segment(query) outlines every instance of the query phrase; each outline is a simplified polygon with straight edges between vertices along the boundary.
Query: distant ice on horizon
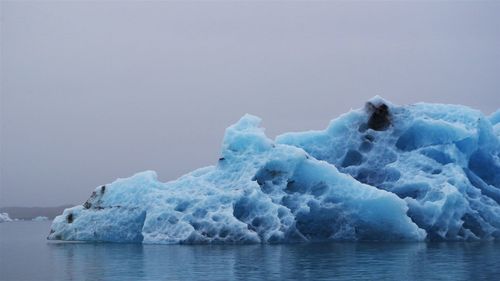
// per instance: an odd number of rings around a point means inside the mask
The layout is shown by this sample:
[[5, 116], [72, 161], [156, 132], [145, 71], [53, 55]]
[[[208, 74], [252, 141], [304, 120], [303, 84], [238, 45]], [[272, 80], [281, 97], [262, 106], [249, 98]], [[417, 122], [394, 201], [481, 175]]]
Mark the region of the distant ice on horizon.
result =
[[32, 221], [39, 222], [44, 221], [48, 221], [49, 219], [48, 217], [44, 216], [38, 216], [34, 218], [33, 217]]
[[401, 107], [376, 96], [365, 104], [364, 108], [353, 110], [333, 120], [325, 130], [283, 134], [272, 140], [265, 136], [258, 117], [246, 114], [235, 124], [226, 129], [220, 158], [217, 165], [198, 169], [176, 180], [164, 183], [158, 181], [155, 172], [148, 171], [96, 188], [89, 199], [83, 204], [68, 209], [54, 219], [48, 239], [61, 240], [127, 242], [176, 244], [181, 243], [270, 243], [336, 241], [397, 241], [490, 240], [500, 238], [500, 110], [486, 118], [481, 112], [464, 106], [420, 103]]
[[12, 220], [9, 216], [9, 214], [7, 213], [0, 213], [0, 223], [5, 222], [11, 222]]

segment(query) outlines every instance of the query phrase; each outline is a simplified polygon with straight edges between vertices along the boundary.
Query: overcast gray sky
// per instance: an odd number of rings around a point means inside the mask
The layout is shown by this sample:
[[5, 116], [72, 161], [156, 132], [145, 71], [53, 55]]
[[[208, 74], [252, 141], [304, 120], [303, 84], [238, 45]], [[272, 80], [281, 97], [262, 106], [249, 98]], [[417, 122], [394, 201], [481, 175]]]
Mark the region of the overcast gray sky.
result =
[[346, 111], [363, 106], [365, 101], [377, 93], [398, 104], [422, 101], [467, 104], [488, 114], [500, 107], [500, 2], [260, 2], [194, 2], [2, 1], [1, 10], [1, 171], [0, 206], [45, 206], [84, 202], [95, 186], [148, 169], [156, 170], [163, 181], [170, 180], [199, 167], [215, 163], [218, 157], [224, 129], [248, 112], [260, 116], [270, 136], [290, 131], [324, 128], [331, 119]]

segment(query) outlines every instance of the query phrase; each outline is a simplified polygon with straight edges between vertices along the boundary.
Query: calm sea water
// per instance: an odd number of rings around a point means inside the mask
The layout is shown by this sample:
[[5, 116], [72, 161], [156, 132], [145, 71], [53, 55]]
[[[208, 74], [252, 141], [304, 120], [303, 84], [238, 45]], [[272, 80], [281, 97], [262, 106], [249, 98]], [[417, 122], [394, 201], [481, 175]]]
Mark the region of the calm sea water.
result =
[[0, 280], [277, 280], [281, 279], [296, 280], [500, 280], [500, 242], [451, 243], [342, 243], [286, 245], [149, 245], [96, 243], [67, 243], [47, 242], [45, 238], [49, 230], [50, 222], [15, 222], [0, 224]]

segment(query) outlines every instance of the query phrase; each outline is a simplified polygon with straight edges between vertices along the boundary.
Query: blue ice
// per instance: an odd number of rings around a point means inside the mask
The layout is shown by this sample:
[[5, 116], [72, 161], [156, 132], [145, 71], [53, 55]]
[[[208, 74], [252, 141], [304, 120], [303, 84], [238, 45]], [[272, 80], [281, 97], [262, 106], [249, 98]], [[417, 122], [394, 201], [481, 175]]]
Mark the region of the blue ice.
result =
[[154, 172], [148, 171], [98, 187], [85, 203], [65, 210], [63, 214], [55, 218], [48, 238], [54, 240], [99, 241], [173, 244], [184, 243], [270, 243], [336, 241], [373, 241], [472, 240], [500, 238], [500, 149], [499, 132], [500, 110], [486, 118], [481, 112], [464, 106], [421, 103], [400, 107], [375, 96], [364, 107], [347, 113], [332, 121], [326, 130], [284, 134], [273, 140], [265, 136], [258, 117], [246, 114], [235, 124], [226, 129], [220, 158], [216, 165], [198, 169], [176, 180], [165, 183], [159, 182]]

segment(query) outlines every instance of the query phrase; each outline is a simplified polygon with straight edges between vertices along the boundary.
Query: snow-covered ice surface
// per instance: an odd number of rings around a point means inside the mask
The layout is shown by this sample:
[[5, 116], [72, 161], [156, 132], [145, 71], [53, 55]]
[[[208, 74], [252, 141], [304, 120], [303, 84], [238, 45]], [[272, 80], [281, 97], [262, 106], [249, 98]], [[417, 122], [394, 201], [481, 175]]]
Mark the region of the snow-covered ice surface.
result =
[[258, 117], [246, 115], [226, 130], [221, 157], [216, 165], [198, 169], [174, 181], [163, 183], [158, 181], [154, 172], [148, 171], [96, 188], [86, 203], [66, 210], [53, 221], [48, 239], [62, 240], [163, 243], [279, 243], [283, 242], [385, 240], [471, 240], [500, 238], [500, 171], [499, 110], [487, 118], [480, 112], [464, 106], [420, 103], [408, 106], [397, 106], [375, 96], [364, 108], [349, 112], [332, 121], [326, 130], [284, 134], [272, 140], [265, 136]]
[[8, 213], [0, 213], [0, 223], [5, 222], [10, 222], [13, 220], [9, 217]]

